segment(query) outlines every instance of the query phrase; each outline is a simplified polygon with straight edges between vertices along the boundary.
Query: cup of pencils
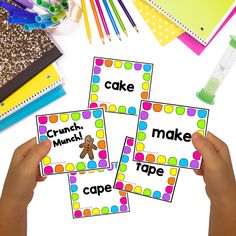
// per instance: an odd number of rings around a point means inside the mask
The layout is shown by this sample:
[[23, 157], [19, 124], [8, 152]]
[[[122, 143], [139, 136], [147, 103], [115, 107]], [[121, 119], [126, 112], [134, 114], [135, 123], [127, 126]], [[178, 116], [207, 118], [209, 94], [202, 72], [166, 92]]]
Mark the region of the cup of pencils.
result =
[[91, 3], [90, 4], [96, 24], [99, 36], [103, 44], [105, 44], [105, 38], [106, 36], [110, 42], [111, 40], [111, 32], [108, 26], [107, 21], [109, 20], [110, 21], [112, 26], [112, 30], [116, 34], [117, 38], [121, 41], [122, 37], [122, 33], [124, 33], [124, 35], [128, 36], [128, 33], [124, 22], [121, 16], [120, 12], [123, 11], [126, 17], [134, 29], [138, 32], [138, 30], [137, 26], [127, 8], [122, 0], [117, 0], [115, 5], [114, 0], [81, 0], [81, 5], [84, 18], [84, 21], [89, 42], [92, 43], [92, 35], [90, 27], [89, 19], [87, 11], [88, 4]]
[[62, 22], [66, 20], [68, 15], [68, 9], [69, 7], [68, 0], [51, 1], [43, 0], [37, 0], [33, 1], [27, 0], [14, 0], [15, 4], [11, 4], [2, 0], [0, 0], [0, 7], [5, 8], [9, 12], [8, 23], [11, 24], [18, 24], [22, 25], [25, 31], [29, 31], [39, 29], [43, 30], [51, 28], [55, 28], [59, 26]]

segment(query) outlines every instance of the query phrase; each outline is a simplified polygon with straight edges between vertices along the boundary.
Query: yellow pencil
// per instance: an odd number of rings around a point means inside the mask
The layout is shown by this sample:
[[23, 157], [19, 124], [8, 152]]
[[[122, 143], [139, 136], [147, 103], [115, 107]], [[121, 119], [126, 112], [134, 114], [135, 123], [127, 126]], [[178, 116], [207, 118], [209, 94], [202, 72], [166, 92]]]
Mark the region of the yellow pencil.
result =
[[92, 40], [90, 28], [88, 17], [86, 7], [85, 0], [81, 0], [82, 11], [83, 11], [85, 25], [87, 33], [87, 36], [90, 43], [91, 45]]

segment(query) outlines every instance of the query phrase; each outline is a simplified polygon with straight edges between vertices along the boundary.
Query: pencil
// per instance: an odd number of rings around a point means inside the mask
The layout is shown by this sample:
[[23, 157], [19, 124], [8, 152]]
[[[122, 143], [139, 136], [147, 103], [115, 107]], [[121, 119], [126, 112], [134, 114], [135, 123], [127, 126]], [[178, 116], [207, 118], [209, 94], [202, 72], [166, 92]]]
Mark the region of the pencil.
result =
[[82, 11], [83, 11], [85, 25], [88, 39], [91, 45], [92, 40], [90, 28], [88, 17], [85, 3], [85, 0], [81, 0]]
[[91, 7], [93, 12], [96, 23], [100, 37], [103, 43], [104, 44], [105, 44], [104, 37], [101, 25], [99, 19], [97, 11], [95, 5], [94, 0], [90, 0]]
[[109, 40], [110, 42], [111, 40], [111, 38], [108, 26], [107, 25], [103, 12], [100, 4], [99, 0], [95, 0], [99, 14], [103, 24], [105, 32]]
[[122, 20], [116, 7], [113, 1], [114, 0], [109, 0], [109, 2], [114, 13], [118, 22], [119, 22], [119, 24], [123, 32], [124, 32], [126, 36], [128, 36], [126, 28]]
[[126, 15], [134, 29], [138, 32], [139, 32], [136, 24], [130, 14], [123, 2], [122, 0], [118, 0], [119, 3]]
[[111, 11], [106, 0], [103, 0], [103, 3], [106, 9], [108, 15], [115, 31], [117, 36], [119, 39], [120, 41], [121, 39], [120, 33], [119, 31], [113, 16]]

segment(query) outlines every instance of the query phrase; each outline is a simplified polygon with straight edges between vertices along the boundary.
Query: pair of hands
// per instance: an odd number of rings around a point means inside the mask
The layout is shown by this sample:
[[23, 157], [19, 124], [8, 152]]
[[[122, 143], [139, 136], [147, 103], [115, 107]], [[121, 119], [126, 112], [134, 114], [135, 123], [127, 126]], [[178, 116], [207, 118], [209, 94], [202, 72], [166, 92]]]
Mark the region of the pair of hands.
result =
[[[45, 180], [45, 178], [40, 175], [39, 168], [39, 163], [48, 153], [51, 147], [51, 143], [49, 140], [45, 140], [39, 144], [36, 144], [36, 139], [32, 139], [27, 142], [16, 149], [13, 156], [3, 190], [1, 200], [2, 206], [6, 205], [19, 208], [19, 207], [26, 208], [32, 199], [34, 190], [38, 182]], [[211, 202], [219, 204], [235, 201], [236, 199], [236, 184], [232, 165], [228, 148], [226, 144], [211, 133], [208, 133], [208, 137], [205, 139], [197, 132], [193, 134], [192, 139], [193, 144], [198, 151], [202, 154], [203, 158], [202, 166], [200, 170], [195, 170], [195, 174], [202, 175], [206, 185], [206, 192], [211, 201]]]

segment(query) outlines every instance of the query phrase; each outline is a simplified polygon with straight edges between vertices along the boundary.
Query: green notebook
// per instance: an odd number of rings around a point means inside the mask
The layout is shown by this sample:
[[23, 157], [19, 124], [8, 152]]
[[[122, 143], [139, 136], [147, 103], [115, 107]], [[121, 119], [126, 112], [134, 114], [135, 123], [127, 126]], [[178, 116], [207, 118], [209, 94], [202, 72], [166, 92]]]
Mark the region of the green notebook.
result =
[[188, 33], [203, 44], [206, 45], [217, 30], [219, 26], [229, 14], [231, 10], [235, 7], [235, 0], [149, 0], [149, 2], [156, 8], [171, 19]]

